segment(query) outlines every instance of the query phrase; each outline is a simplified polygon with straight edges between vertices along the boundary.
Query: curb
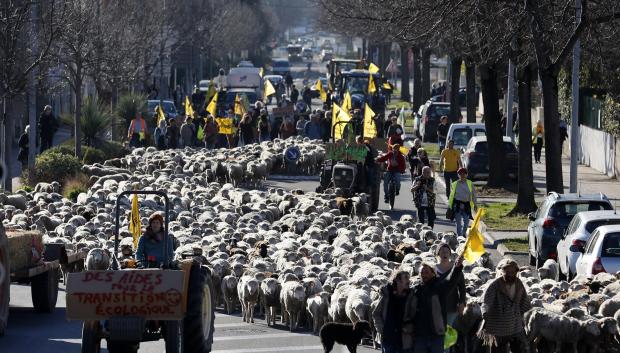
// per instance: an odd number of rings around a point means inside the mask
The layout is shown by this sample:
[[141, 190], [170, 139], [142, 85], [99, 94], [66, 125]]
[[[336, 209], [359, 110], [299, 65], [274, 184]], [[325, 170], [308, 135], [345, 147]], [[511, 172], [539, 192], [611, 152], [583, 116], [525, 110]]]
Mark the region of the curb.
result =
[[526, 252], [514, 251], [508, 249], [503, 243], [499, 242], [497, 245], [497, 250], [502, 256], [513, 255], [518, 255], [525, 256], [529, 253]]

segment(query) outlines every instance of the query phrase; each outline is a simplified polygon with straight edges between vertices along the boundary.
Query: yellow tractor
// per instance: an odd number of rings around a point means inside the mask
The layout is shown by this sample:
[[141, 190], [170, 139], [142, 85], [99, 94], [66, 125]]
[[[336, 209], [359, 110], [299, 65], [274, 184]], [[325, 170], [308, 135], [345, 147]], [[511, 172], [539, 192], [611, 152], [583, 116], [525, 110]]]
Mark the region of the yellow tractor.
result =
[[[102, 271], [87, 270], [83, 272], [69, 274], [66, 288], [67, 316], [68, 320], [82, 320], [82, 353], [100, 352], [101, 340], [106, 339], [109, 353], [137, 352], [140, 342], [155, 341], [163, 338], [165, 342], [165, 352], [170, 353], [192, 352], [201, 353], [211, 352], [215, 317], [213, 302], [215, 294], [210, 273], [203, 257], [195, 257], [174, 262], [168, 255], [168, 246], [169, 200], [166, 194], [160, 191], [125, 191], [119, 195], [116, 205], [116, 218], [115, 249], [109, 269]], [[118, 259], [119, 249], [120, 199], [134, 194], [143, 195], [156, 195], [165, 200], [165, 208], [163, 262], [142, 264], [132, 260], [125, 261], [122, 267]]]

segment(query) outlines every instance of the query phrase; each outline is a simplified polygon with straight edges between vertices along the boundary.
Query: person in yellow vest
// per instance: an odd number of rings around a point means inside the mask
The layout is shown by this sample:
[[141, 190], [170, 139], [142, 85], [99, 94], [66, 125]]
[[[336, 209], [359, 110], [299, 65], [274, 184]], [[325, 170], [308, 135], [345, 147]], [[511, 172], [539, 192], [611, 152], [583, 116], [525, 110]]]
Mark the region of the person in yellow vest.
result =
[[143, 146], [145, 141], [146, 135], [146, 123], [139, 112], [137, 112], [135, 118], [131, 122], [128, 131], [127, 137], [129, 141], [129, 145], [132, 147], [138, 147]]
[[466, 236], [467, 227], [470, 219], [473, 219], [472, 213], [477, 207], [477, 203], [474, 186], [471, 180], [467, 179], [467, 175], [468, 173], [466, 168], [459, 168], [457, 172], [459, 179], [451, 184], [451, 192], [449, 198], [449, 208], [453, 211], [453, 216], [456, 222], [456, 227], [457, 235]]
[[461, 158], [460, 152], [454, 148], [454, 142], [452, 139], [448, 141], [447, 146], [441, 153], [440, 162], [440, 170], [443, 170], [443, 175], [446, 187], [446, 197], [449, 198], [451, 190], [451, 184], [458, 179], [457, 170], [462, 166], [460, 156]]

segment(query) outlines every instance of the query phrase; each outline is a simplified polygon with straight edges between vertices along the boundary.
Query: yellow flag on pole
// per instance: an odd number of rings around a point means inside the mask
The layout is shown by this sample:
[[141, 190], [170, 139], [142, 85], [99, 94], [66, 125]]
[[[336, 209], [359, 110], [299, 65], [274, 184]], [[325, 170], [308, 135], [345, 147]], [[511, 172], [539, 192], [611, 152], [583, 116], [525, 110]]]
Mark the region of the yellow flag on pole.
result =
[[158, 105], [157, 108], [157, 126], [159, 126], [160, 122], [163, 118], [164, 122], [166, 119], [165, 114], [163, 110], [161, 105]]
[[316, 86], [316, 88], [320, 95], [320, 98], [324, 103], [327, 99], [327, 95], [324, 89], [323, 90], [322, 81], [319, 79], [317, 79]]
[[372, 74], [378, 73], [380, 71], [379, 67], [374, 64], [375, 63], [370, 63], [368, 69], [368, 71]]
[[211, 79], [209, 84], [207, 92], [205, 98], [205, 106], [209, 106], [208, 105], [211, 101], [212, 97], [216, 94], [217, 91], [215, 85], [213, 81], [213, 79]]
[[344, 134], [343, 135], [346, 125], [344, 123], [348, 122], [352, 119], [350, 115], [339, 107], [335, 102], [333, 105], [332, 128], [334, 132], [334, 139], [342, 139]]
[[276, 91], [271, 82], [269, 81], [271, 80], [265, 80], [264, 83], [264, 100], [268, 100], [266, 99], [271, 95], [276, 93]]
[[347, 112], [348, 112], [352, 109], [352, 105], [351, 96], [349, 92], [347, 90], [344, 95], [342, 105], [342, 109]]
[[213, 117], [216, 117], [217, 115], [217, 108], [218, 92], [216, 91], [206, 109], [206, 111], [210, 113]]
[[141, 235], [141, 223], [139, 211], [138, 206], [138, 197], [136, 193], [133, 196], [131, 213], [129, 223], [129, 230], [133, 237], [134, 250], [136, 247], [137, 249], [138, 241]]
[[186, 96], [185, 101], [185, 112], [186, 116], [194, 118], [194, 111], [189, 98], [190, 97]]
[[373, 119], [376, 114], [371, 109], [369, 105], [365, 103], [364, 118], [364, 129], [363, 134], [364, 138], [375, 138], [377, 135], [377, 130], [376, 125], [374, 119]]
[[376, 92], [377, 91], [376, 86], [374, 80], [374, 78], [372, 72], [369, 76], [368, 87], [368, 93], [372, 94]]
[[243, 116], [247, 111], [243, 103], [242, 98], [238, 95], [236, 95], [235, 98], [234, 108], [234, 112], [236, 115]]
[[470, 263], [473, 263], [485, 253], [484, 242], [484, 238], [481, 230], [480, 229], [480, 219], [485, 215], [485, 209], [479, 208], [474, 218], [471, 228], [469, 228], [469, 231], [463, 254], [464, 259]]

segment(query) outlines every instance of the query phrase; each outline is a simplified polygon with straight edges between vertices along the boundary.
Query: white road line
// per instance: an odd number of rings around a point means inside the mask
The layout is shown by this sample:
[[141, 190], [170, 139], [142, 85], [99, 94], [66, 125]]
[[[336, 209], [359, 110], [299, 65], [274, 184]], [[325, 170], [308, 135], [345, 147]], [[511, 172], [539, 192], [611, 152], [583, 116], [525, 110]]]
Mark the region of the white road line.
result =
[[256, 348], [240, 349], [220, 350], [216, 350], [210, 352], [212, 353], [248, 353], [271, 352], [283, 352], [316, 350], [321, 350], [324, 348], [320, 345], [313, 346], [296, 346], [278, 347]]
[[256, 326], [255, 324], [239, 323], [227, 323], [217, 324], [216, 322], [215, 326], [216, 330], [218, 328], [237, 327], [241, 327]]
[[240, 336], [238, 335], [232, 336], [228, 336], [214, 337], [214, 342], [222, 341], [226, 341], [249, 340], [261, 340], [275, 338], [284, 338], [307, 337], [317, 337], [309, 333], [305, 334], [296, 333], [285, 332], [281, 333], [271, 334], [258, 333], [255, 335], [244, 335]]

